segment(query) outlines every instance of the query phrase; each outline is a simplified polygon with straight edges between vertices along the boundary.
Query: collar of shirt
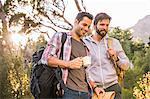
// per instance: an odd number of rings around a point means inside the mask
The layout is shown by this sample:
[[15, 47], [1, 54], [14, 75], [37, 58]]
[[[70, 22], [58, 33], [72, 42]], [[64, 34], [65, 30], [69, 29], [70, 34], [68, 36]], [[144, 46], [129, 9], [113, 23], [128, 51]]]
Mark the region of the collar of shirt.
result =
[[[92, 38], [93, 34], [91, 35], [86, 37], [83, 39], [90, 41], [94, 43], [98, 43]], [[103, 38], [102, 39], [100, 42], [104, 42], [105, 39], [106, 41], [109, 37], [107, 33], [106, 36]]]

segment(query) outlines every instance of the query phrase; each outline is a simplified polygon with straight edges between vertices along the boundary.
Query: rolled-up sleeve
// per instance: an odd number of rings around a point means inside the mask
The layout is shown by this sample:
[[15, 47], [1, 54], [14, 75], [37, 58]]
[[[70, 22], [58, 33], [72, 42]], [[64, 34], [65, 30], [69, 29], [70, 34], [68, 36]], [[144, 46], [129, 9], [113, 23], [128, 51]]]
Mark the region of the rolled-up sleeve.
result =
[[62, 34], [58, 33], [55, 33], [51, 39], [49, 41], [43, 53], [41, 60], [42, 63], [48, 65], [48, 57], [51, 56], [58, 57], [58, 53], [59, 49], [58, 51], [60, 44], [60, 35]]
[[117, 40], [115, 40], [114, 47], [115, 45], [115, 49], [117, 53], [118, 59], [119, 57], [119, 61], [118, 66], [120, 66], [124, 64], [128, 64], [129, 66], [129, 60], [124, 51], [119, 41]]

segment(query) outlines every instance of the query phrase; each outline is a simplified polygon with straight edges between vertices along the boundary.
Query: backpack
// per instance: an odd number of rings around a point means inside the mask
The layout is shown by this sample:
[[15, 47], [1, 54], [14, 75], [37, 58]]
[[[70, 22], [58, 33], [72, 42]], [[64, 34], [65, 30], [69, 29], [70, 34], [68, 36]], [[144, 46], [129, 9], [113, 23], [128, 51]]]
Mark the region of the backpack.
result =
[[[42, 64], [40, 60], [44, 51], [45, 47], [41, 47], [38, 51], [34, 52], [34, 54], [32, 56], [32, 64], [30, 80], [30, 88], [32, 95], [36, 98], [34, 99], [47, 98], [59, 98], [61, 97], [63, 92], [61, 92], [65, 89], [65, 85], [63, 81], [61, 75], [62, 77], [62, 72], [60, 68], [61, 67], [51, 67], [44, 64]], [[62, 33], [62, 37], [61, 41], [62, 45], [61, 47], [60, 58], [63, 59], [63, 46], [66, 40], [67, 36], [67, 34], [66, 33]]]
[[[122, 70], [117, 64], [117, 59], [116, 59], [112, 56], [110, 56], [110, 58], [114, 65], [114, 67], [116, 71], [118, 77], [118, 81], [121, 87], [122, 85], [123, 87], [124, 74], [125, 76], [125, 70]], [[108, 40], [108, 44], [107, 42], [108, 48], [112, 48], [112, 42], [113, 42], [112, 38], [109, 37]]]

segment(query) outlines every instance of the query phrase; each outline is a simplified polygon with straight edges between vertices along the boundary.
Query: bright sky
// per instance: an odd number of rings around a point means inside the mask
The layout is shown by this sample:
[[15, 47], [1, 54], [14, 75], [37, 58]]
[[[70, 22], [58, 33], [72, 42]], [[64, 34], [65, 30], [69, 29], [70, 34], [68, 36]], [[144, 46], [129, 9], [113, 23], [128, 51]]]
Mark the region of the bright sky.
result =
[[[98, 13], [101, 12], [105, 12], [111, 16], [112, 17], [111, 26], [114, 27], [118, 26], [124, 29], [130, 27], [134, 25], [138, 22], [138, 20], [143, 18], [147, 15], [150, 15], [150, 0], [83, 0], [88, 12], [92, 13], [94, 16]], [[66, 11], [70, 14], [65, 14], [69, 17], [68, 18], [72, 20], [74, 17], [72, 16], [76, 16], [77, 12], [73, 13], [74, 12], [74, 8], [71, 6], [75, 6], [73, 5], [75, 4], [70, 2], [74, 0], [68, 0], [68, 6], [71, 8]]]
[[[101, 12], [105, 12], [111, 16], [112, 18], [111, 24], [110, 25], [111, 27], [115, 27], [119, 26], [120, 28], [125, 29], [135, 25], [138, 21], [139, 20], [143, 18], [147, 15], [150, 15], [150, 0], [83, 0], [88, 12], [92, 13], [94, 16], [98, 13]], [[74, 2], [74, 0], [63, 0], [66, 2], [67, 6], [65, 16], [72, 24], [73, 22], [75, 17], [78, 12]], [[5, 0], [1, 0], [2, 2], [3, 4]], [[78, 0], [80, 1], [82, 0]]]
[[[138, 22], [138, 20], [143, 18], [147, 15], [150, 15], [150, 0], [83, 0], [88, 12], [92, 13], [95, 17], [95, 15], [100, 12], [105, 12], [111, 16], [112, 18], [112, 20], [110, 26], [114, 27], [118, 26], [125, 29], [126, 28], [130, 27], [134, 25]], [[73, 20], [78, 12], [77, 13], [76, 7], [74, 1], [75, 0], [65, 0], [63, 1], [67, 2], [66, 14], [67, 20], [68, 18], [70, 22], [73, 23], [74, 20]], [[3, 4], [3, 2], [6, 0], [1, 0]]]

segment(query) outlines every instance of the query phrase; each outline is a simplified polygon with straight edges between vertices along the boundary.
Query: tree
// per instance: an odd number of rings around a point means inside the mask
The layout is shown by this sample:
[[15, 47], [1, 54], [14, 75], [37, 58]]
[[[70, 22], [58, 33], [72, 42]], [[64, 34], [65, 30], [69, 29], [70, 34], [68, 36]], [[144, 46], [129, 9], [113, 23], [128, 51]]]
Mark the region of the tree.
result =
[[[128, 69], [130, 70], [126, 71], [124, 81], [123, 95], [123, 99], [130, 98], [130, 99], [134, 98], [133, 95], [132, 96], [134, 86], [138, 85], [137, 84], [136, 81], [140, 78], [141, 78], [144, 73], [146, 73], [146, 69], [147, 71], [150, 65], [149, 58], [149, 52], [148, 54], [149, 47], [146, 47], [146, 46], [141, 40], [137, 39], [133, 39], [132, 34], [133, 33], [129, 31], [131, 30], [123, 30], [118, 27], [115, 27], [117, 28], [113, 28], [110, 32], [109, 35], [117, 39], [121, 42], [121, 46], [122, 45], [125, 52], [129, 58], [132, 62], [134, 66], [134, 68], [132, 69]], [[144, 71], [144, 67], [145, 69]]]
[[9, 88], [9, 84], [7, 83], [9, 83], [7, 79], [7, 78], [8, 74], [7, 76], [8, 65], [5, 59], [6, 59], [6, 57], [4, 53], [7, 53], [7, 51], [5, 51], [11, 47], [8, 45], [6, 45], [10, 43], [8, 39], [7, 41], [8, 37], [8, 25], [5, 12], [4, 13], [4, 9], [0, 0], [0, 16], [1, 24], [0, 29], [1, 27], [0, 32], [0, 67], [1, 65], [0, 70], [0, 90], [4, 90], [2, 91], [0, 91], [0, 97], [2, 98], [7, 96], [11, 96], [10, 95], [8, 92]]
[[[67, 5], [67, 1], [61, 0], [16, 0], [7, 0], [4, 6], [5, 8], [5, 10], [10, 17], [9, 26], [13, 26], [16, 24], [21, 24], [22, 26], [22, 30], [21, 28], [20, 32], [29, 33], [34, 31], [38, 31], [42, 33], [46, 33], [44, 30], [43, 32], [41, 28], [47, 28], [52, 31], [68, 30], [69, 30], [72, 28], [72, 24], [69, 22], [65, 15], [65, 13]], [[83, 3], [83, 0], [81, 0], [79, 3], [79, 0], [74, 0], [75, 3], [78, 11], [85, 11], [86, 9]], [[28, 7], [29, 11], [22, 11], [25, 9], [27, 9]], [[19, 8], [17, 7], [22, 7], [22, 10], [17, 9]], [[83, 9], [83, 10], [80, 9], [84, 8]]]
[[[72, 25], [65, 16], [66, 5], [67, 7], [66, 1], [62, 0], [6, 0], [6, 1], [3, 6], [0, 1], [0, 16], [2, 27], [0, 27], [2, 31], [0, 31], [0, 55], [1, 53], [0, 59], [0, 63], [2, 67], [0, 70], [1, 79], [0, 84], [0, 89], [5, 91], [1, 91], [0, 96], [2, 98], [11, 98], [15, 97], [18, 98], [22, 98], [24, 94], [29, 95], [29, 75], [31, 60], [31, 52], [35, 50], [29, 45], [33, 45], [36, 47], [37, 42], [31, 42], [31, 39], [28, 39], [28, 43], [24, 47], [22, 50], [23, 45], [20, 45], [20, 48], [14, 45], [12, 41], [11, 42], [9, 36], [15, 33], [16, 33], [28, 35], [29, 34], [35, 33], [46, 34], [49, 38], [49, 36], [48, 32], [52, 32], [61, 31], [59, 30], [67, 31], [71, 29]], [[76, 5], [77, 11], [86, 10], [82, 0], [74, 0], [74, 1]], [[29, 68], [27, 70], [24, 66], [25, 62]]]
[[[67, 2], [71, 1], [69, 0], [6, 0], [6, 1], [3, 6], [0, 1], [0, 18], [1, 22], [0, 39], [0, 66], [2, 66], [2, 68], [0, 68], [0, 76], [2, 80], [0, 82], [0, 89], [5, 91], [1, 92], [0, 97], [2, 98], [6, 97], [7, 98], [11, 98], [15, 97], [18, 98], [22, 98], [24, 94], [29, 96], [30, 98], [29, 91], [29, 85], [28, 81], [31, 63], [31, 57], [32, 51], [34, 51], [36, 47], [39, 47], [36, 45], [45, 45], [45, 41], [41, 42], [43, 40], [40, 38], [39, 42], [34, 42], [29, 38], [27, 43], [26, 46], [24, 46], [20, 45], [20, 48], [16, 48], [16, 45], [14, 46], [12, 41], [9, 40], [10, 35], [15, 34], [13, 33], [23, 34], [27, 35], [35, 33], [45, 35], [50, 38], [50, 35], [52, 35], [52, 32], [63, 31], [69, 31], [72, 27], [72, 25], [66, 16]], [[117, 27], [113, 29], [112, 30], [110, 34], [110, 35], [116, 38], [120, 41], [123, 46], [123, 48], [125, 51], [130, 60], [132, 61], [135, 66], [136, 67], [132, 70], [127, 71], [125, 79], [125, 84], [124, 88], [125, 92], [129, 92], [127, 94], [123, 92], [124, 96], [126, 94], [125, 99], [130, 97], [133, 98], [132, 94], [133, 90], [132, 90], [134, 86], [136, 86], [135, 80], [136, 80], [145, 72], [149, 70], [150, 62], [149, 64], [150, 51], [149, 47], [145, 49], [145, 44], [142, 42], [137, 42], [132, 39], [132, 36], [130, 30], [123, 30], [118, 27]], [[75, 7], [77, 11], [77, 12], [82, 11], [86, 11], [86, 8], [84, 4], [83, 0], [74, 0]], [[134, 78], [136, 75], [137, 79]]]
[[148, 72], [144, 74], [142, 78], [138, 81], [137, 82], [138, 86], [134, 87], [134, 93], [133, 93], [136, 98], [139, 99], [149, 99], [150, 97], [149, 91], [150, 87], [149, 84], [150, 86], [150, 72]]
[[131, 61], [133, 55], [133, 51], [131, 45], [132, 47], [132, 41], [131, 41], [133, 37], [132, 36], [132, 32], [131, 31], [127, 29], [128, 30], [123, 30], [118, 27], [116, 27], [112, 29], [111, 30], [109, 34], [110, 36], [115, 38], [119, 40], [125, 52]]

